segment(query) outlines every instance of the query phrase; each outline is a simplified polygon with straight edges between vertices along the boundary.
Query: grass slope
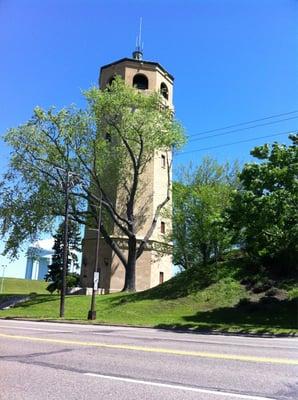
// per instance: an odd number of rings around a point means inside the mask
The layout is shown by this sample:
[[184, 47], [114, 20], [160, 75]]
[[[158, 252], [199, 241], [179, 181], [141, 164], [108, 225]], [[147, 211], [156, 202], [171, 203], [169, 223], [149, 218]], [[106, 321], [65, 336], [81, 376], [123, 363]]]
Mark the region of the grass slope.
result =
[[[192, 270], [182, 273], [160, 286], [144, 292], [132, 294], [121, 293], [102, 296], [98, 296], [96, 301], [97, 315], [96, 323], [137, 325], [164, 328], [189, 328], [194, 330], [227, 332], [252, 333], [291, 334], [298, 333], [297, 324], [297, 302], [298, 294], [296, 289], [278, 290], [279, 298], [272, 296], [266, 296], [262, 293], [254, 294], [239, 282], [243, 280], [241, 260], [225, 262], [209, 268], [209, 274], [203, 271]], [[46, 319], [58, 319], [59, 305], [59, 295], [37, 295], [29, 301], [9, 310], [0, 310], [0, 317], [16, 317]], [[91, 298], [86, 296], [67, 296], [65, 318], [69, 320], [87, 322], [86, 320]]]
[[3, 294], [29, 294], [35, 292], [33, 293], [43, 294], [48, 293], [46, 290], [47, 283], [43, 281], [31, 280], [12, 278], [4, 278], [3, 287]]

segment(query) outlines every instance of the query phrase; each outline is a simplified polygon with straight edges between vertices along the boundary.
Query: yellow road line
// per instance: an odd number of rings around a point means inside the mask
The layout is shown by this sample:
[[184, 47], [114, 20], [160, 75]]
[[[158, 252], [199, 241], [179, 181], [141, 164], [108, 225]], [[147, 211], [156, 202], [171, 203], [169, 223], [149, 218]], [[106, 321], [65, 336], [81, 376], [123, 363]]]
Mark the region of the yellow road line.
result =
[[261, 357], [245, 355], [213, 353], [193, 351], [177, 350], [173, 349], [149, 347], [120, 344], [113, 344], [94, 342], [88, 342], [68, 340], [25, 336], [2, 334], [0, 332], [0, 337], [21, 340], [27, 340], [31, 341], [53, 343], [58, 344], [71, 345], [95, 347], [103, 348], [118, 349], [155, 353], [187, 356], [208, 358], [230, 360], [264, 363], [282, 364], [291, 365], [298, 365], [298, 360], [296, 359]]

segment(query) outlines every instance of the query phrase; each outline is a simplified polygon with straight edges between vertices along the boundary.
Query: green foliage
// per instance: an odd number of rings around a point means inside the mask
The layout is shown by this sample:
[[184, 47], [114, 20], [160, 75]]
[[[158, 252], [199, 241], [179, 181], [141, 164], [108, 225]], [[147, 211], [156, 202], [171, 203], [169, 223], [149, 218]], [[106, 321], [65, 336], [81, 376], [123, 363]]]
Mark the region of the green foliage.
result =
[[[65, 194], [65, 179], [66, 171], [74, 171], [86, 179], [82, 180], [88, 185], [88, 177], [76, 152], [84, 142], [85, 147], [91, 146], [92, 136], [87, 112], [80, 111], [72, 107], [56, 112], [54, 108], [45, 111], [38, 107], [34, 111], [32, 119], [19, 127], [11, 129], [6, 133], [5, 140], [12, 149], [9, 169], [1, 181], [2, 193], [0, 201], [0, 222], [1, 234], [7, 238], [4, 253], [15, 257], [21, 245], [27, 240], [33, 241], [43, 232], [51, 232], [56, 221], [56, 217], [64, 215]], [[86, 201], [83, 196], [79, 197], [72, 194], [71, 199], [72, 211], [81, 209], [86, 206]], [[82, 145], [82, 154], [84, 149]]]
[[[160, 95], [154, 93], [145, 95], [129, 87], [118, 77], [105, 91], [93, 88], [86, 92], [87, 106], [86, 111], [71, 107], [57, 111], [53, 108], [46, 111], [38, 107], [34, 110], [33, 118], [21, 126], [8, 131], [4, 139], [12, 150], [9, 170], [0, 184], [2, 195], [0, 199], [0, 232], [6, 239], [5, 254], [16, 256], [19, 248], [26, 239], [33, 240], [42, 232], [52, 230], [56, 217], [64, 215], [65, 192], [67, 181], [66, 177], [70, 172], [70, 219], [93, 228], [97, 227], [98, 206], [102, 197], [103, 213], [101, 232], [103, 237], [119, 258], [126, 270], [134, 270], [136, 260], [142, 253], [155, 228], [157, 218], [161, 210], [169, 200], [169, 195], [153, 211], [156, 217], [138, 243], [135, 235], [145, 223], [147, 205], [135, 206], [146, 185], [144, 173], [156, 150], [161, 150], [166, 153], [171, 149], [182, 145], [184, 137], [181, 127], [174, 119], [170, 110], [162, 107]], [[128, 238], [128, 253], [122, 250], [114, 238], [115, 228], [122, 238]], [[119, 197], [116, 202], [116, 190]], [[132, 289], [135, 282], [131, 282]]]
[[223, 225], [223, 212], [230, 203], [232, 191], [237, 187], [237, 166], [236, 164], [231, 168], [228, 164], [220, 165], [215, 161], [210, 159], [205, 159], [199, 167], [193, 171], [192, 169], [184, 170], [180, 181], [174, 182], [173, 189], [173, 231], [174, 253], [174, 263], [181, 266], [186, 269], [201, 263], [205, 264], [213, 258], [218, 259], [230, 247], [231, 241], [231, 234]]
[[240, 237], [241, 243], [252, 259], [258, 263], [262, 263], [273, 271], [285, 274], [297, 266], [298, 252], [298, 182], [297, 177], [298, 169], [297, 135], [290, 137], [292, 144], [288, 146], [276, 143], [271, 146], [266, 144], [252, 149], [251, 154], [261, 162], [245, 165], [240, 175], [241, 187], [235, 194], [228, 215], [228, 223], [236, 231], [236, 241]]
[[[145, 186], [144, 171], [152, 159], [156, 150], [168, 152], [170, 148], [181, 146], [184, 138], [181, 128], [172, 116], [171, 111], [161, 106], [160, 96], [156, 94], [145, 95], [127, 85], [118, 77], [105, 91], [93, 88], [85, 93], [88, 105], [85, 111], [72, 107], [55, 112], [53, 108], [47, 111], [36, 108], [32, 119], [20, 127], [10, 130], [6, 135], [5, 140], [13, 149], [9, 170], [0, 183], [3, 195], [0, 200], [0, 227], [2, 235], [7, 237], [5, 253], [16, 257], [18, 249], [26, 239], [35, 239], [39, 233], [52, 229], [56, 217], [64, 215], [64, 208], [66, 185], [70, 187], [70, 219], [94, 228], [97, 224], [98, 208], [102, 198], [103, 212], [101, 232], [108, 245], [114, 250], [129, 274], [129, 282], [125, 279], [125, 287], [129, 286], [133, 291], [136, 259], [142, 254], [153, 232], [161, 210], [169, 200], [169, 195], [155, 208], [155, 217], [141, 241], [137, 243], [136, 234], [145, 221], [147, 203], [135, 208], [137, 201]], [[113, 236], [116, 230], [123, 237], [128, 239], [128, 254], [120, 248]], [[66, 177], [70, 175], [70, 183]]]
[[[61, 223], [58, 228], [57, 232], [54, 236], [55, 241], [53, 247], [54, 253], [52, 257], [52, 263], [48, 267], [48, 272], [45, 277], [45, 281], [51, 283], [47, 286], [47, 290], [51, 293], [57, 291], [61, 291], [62, 285], [63, 260], [64, 242], [64, 223]], [[79, 275], [76, 273], [70, 273], [69, 269], [72, 264], [75, 270], [79, 268], [77, 252], [81, 251], [80, 244], [81, 243], [80, 232], [78, 224], [69, 221], [68, 232], [68, 244], [67, 267], [66, 285], [67, 289], [77, 286], [79, 283]]]
[[[111, 187], [117, 187], [118, 193], [123, 195], [122, 206], [117, 210], [124, 218], [128, 211], [126, 204], [131, 202], [135, 203], [142, 193], [147, 182], [144, 172], [146, 167], [152, 159], [156, 150], [167, 152], [168, 150], [181, 147], [185, 139], [180, 125], [173, 117], [171, 110], [161, 106], [160, 94], [156, 93], [145, 94], [125, 85], [124, 81], [119, 77], [115, 77], [112, 83], [104, 91], [93, 88], [85, 93], [91, 112], [95, 116], [96, 124], [99, 133], [97, 143], [102, 155], [95, 160], [95, 168], [105, 179], [102, 183], [105, 192], [113, 198], [114, 193], [110, 193]], [[144, 218], [145, 203], [133, 217], [136, 224]], [[105, 212], [106, 218], [111, 219], [109, 213]], [[119, 228], [124, 234], [123, 229]]]

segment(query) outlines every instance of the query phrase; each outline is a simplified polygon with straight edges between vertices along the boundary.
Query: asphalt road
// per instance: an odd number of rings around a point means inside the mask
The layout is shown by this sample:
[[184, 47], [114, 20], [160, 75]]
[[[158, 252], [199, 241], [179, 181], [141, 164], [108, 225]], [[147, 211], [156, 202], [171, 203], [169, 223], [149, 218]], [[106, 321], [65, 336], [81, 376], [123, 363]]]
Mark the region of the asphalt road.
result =
[[77, 400], [81, 399], [146, 400], [185, 400], [196, 399], [213, 400], [242, 399], [251, 400], [274, 399], [298, 399], [298, 338], [258, 338], [169, 332], [151, 329], [65, 324], [37, 322], [0, 320], [0, 400], [7, 400]]

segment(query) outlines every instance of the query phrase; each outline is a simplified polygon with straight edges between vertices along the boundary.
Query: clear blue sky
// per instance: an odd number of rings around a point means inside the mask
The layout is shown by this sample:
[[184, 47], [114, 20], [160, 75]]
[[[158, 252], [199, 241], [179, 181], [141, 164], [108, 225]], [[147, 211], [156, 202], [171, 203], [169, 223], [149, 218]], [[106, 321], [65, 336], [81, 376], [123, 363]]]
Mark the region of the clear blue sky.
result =
[[[100, 66], [130, 55], [134, 48], [140, 15], [143, 19], [144, 59], [161, 63], [175, 78], [174, 100], [177, 118], [181, 121], [190, 137], [196, 133], [269, 116], [298, 110], [298, 2], [294, 0], [162, 0], [132, 1], [68, 0], [0, 0], [0, 118], [0, 133], [29, 119], [35, 106], [48, 107], [52, 105], [60, 107], [74, 103], [80, 106], [84, 104], [81, 94], [82, 90], [97, 82]], [[298, 129], [298, 118], [274, 124], [189, 143], [184, 150], [189, 151]], [[238, 159], [241, 163], [249, 160], [249, 149], [255, 145], [275, 140], [286, 142], [285, 135], [176, 156], [174, 168], [193, 160], [196, 164], [203, 156], [210, 155], [221, 161]], [[8, 267], [7, 275], [24, 276], [24, 259]], [[0, 172], [4, 171], [10, 150], [0, 141]], [[298, 116], [297, 113], [263, 122]], [[209, 134], [214, 135], [225, 131], [218, 131]], [[0, 264], [7, 261], [0, 258]]]

